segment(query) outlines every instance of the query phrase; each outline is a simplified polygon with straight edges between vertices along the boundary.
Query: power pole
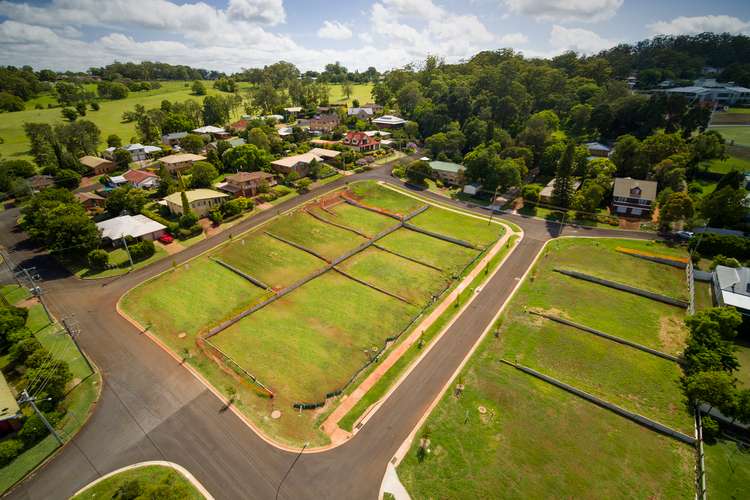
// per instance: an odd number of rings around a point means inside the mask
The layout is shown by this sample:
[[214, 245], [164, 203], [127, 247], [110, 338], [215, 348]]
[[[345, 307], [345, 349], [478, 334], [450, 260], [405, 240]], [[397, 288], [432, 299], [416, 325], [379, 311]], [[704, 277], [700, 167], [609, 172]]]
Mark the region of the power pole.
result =
[[121, 239], [124, 244], [125, 249], [129, 259], [131, 270], [134, 266], [133, 260], [128, 247], [126, 237], [124, 234], [121, 238]]
[[62, 321], [63, 326], [68, 334], [75, 345], [79, 353], [85, 361], [91, 373], [94, 373], [95, 371], [90, 361], [86, 355], [81, 348], [77, 338], [80, 333], [80, 327], [75, 319], [63, 318]]
[[[37, 284], [37, 281], [41, 279], [38, 274], [30, 274], [36, 269], [33, 267], [31, 268], [22, 268], [17, 275], [22, 273], [25, 276], [29, 283], [29, 289], [33, 296], [37, 297], [42, 305], [46, 313], [50, 323], [54, 322], [52, 315], [44, 299], [42, 287]], [[19, 284], [20, 286], [20, 279]]]
[[[280, 482], [277, 488], [275, 496], [275, 500], [278, 500], [280, 491], [283, 484], [291, 472], [294, 466], [302, 455], [309, 443], [305, 442], [302, 448], [297, 455], [284, 476]], [[302, 407], [300, 405], [300, 412], [302, 411]]]
[[25, 388], [22, 393], [22, 397], [18, 404], [30, 403], [34, 411], [37, 415], [42, 421], [45, 426], [58, 442], [61, 446], [64, 444], [63, 440], [44, 415], [38, 408], [36, 405], [36, 398], [29, 395]]
[[490, 209], [490, 217], [488, 223], [488, 225], [490, 225], [492, 221], [495, 209], [494, 207], [495, 205], [494, 204], [497, 198], [498, 188], [499, 190], [499, 184], [494, 191], [493, 199], [491, 200]]

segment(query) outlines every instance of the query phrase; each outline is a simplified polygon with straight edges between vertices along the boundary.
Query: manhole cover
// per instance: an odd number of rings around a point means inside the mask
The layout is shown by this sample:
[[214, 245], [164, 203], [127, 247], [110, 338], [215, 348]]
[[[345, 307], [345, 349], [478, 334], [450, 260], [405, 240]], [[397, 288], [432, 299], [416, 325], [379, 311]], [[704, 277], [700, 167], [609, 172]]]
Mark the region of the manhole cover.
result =
[[280, 418], [281, 414], [282, 413], [278, 410], [273, 410], [271, 414], [271, 418], [276, 419]]
[[481, 414], [485, 414], [487, 413], [487, 409], [483, 406], [479, 406], [478, 409], [479, 413]]

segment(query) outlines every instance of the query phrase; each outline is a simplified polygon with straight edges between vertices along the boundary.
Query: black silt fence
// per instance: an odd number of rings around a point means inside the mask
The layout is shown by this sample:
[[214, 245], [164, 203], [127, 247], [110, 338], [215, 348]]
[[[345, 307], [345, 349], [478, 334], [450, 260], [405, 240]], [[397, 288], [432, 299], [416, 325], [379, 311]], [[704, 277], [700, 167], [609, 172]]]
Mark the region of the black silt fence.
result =
[[403, 226], [408, 229], [417, 232], [430, 236], [434, 238], [457, 244], [457, 245], [472, 249], [476, 249], [476, 246], [466, 241], [455, 238], [431, 231], [427, 230], [411, 224], [405, 223], [404, 222]]
[[583, 280], [598, 284], [637, 295], [674, 306], [687, 309], [689, 305], [688, 302], [638, 288], [589, 275], [575, 271], [560, 269], [555, 269], [555, 271], [564, 275]]
[[662, 258], [653, 256], [637, 254], [626, 252], [619, 252], [625, 255], [657, 263], [666, 265], [680, 269], [684, 269], [687, 267], [687, 263], [682, 262], [670, 259]]
[[285, 243], [298, 249], [308, 253], [326, 262], [329, 262], [329, 260], [317, 252], [302, 245], [267, 231], [264, 231], [265, 234], [273, 238]]
[[271, 287], [260, 280], [219, 259], [211, 257], [211, 261], [212, 260], [217, 263], [244, 278], [259, 287], [267, 290], [271, 290]]
[[386, 248], [376, 244], [372, 245], [378, 249], [399, 257], [409, 261], [413, 262], [440, 272], [445, 272], [442, 268], [426, 263], [415, 258], [411, 257], [405, 255]]
[[333, 226], [356, 234], [365, 238], [369, 238], [369, 236], [362, 232], [354, 228], [341, 224], [329, 220], [322, 217], [310, 210], [305, 210], [306, 213], [319, 221]]
[[378, 209], [361, 204], [349, 198], [343, 197], [342, 199], [347, 203], [354, 206], [382, 215], [401, 221], [401, 217]]

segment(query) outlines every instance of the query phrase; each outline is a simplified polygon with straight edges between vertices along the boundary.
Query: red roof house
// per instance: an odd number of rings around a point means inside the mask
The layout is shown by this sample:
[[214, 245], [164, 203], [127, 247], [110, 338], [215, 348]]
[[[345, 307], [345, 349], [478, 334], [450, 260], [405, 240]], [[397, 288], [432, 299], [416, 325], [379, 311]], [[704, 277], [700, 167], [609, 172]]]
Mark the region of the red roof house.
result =
[[360, 152], [372, 151], [379, 148], [379, 142], [373, 137], [368, 136], [365, 132], [357, 131], [350, 131], [342, 141], [343, 144]]

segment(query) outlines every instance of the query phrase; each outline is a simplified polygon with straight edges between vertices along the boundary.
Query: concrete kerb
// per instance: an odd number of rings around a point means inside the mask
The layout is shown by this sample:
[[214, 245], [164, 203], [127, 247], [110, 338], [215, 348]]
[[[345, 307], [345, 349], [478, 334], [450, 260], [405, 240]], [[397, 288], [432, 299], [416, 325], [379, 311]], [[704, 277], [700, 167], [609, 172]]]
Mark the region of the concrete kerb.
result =
[[150, 466], [159, 466], [171, 468], [180, 474], [208, 500], [214, 500], [214, 498], [202, 484], [186, 469], [180, 465], [172, 462], [164, 461], [144, 461], [121, 468], [108, 473], [93, 481], [73, 494], [75, 496], [80, 494], [93, 487], [103, 481], [117, 474], [139, 468]]

